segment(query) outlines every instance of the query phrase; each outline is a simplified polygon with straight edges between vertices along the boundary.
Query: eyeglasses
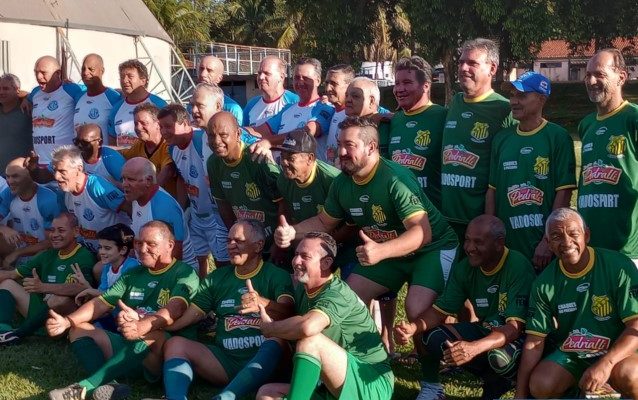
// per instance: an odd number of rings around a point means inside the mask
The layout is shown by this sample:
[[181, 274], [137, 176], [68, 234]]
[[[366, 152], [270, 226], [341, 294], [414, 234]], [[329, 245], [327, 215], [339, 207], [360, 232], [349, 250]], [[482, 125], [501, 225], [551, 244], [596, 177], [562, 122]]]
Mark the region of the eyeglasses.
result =
[[99, 141], [103, 141], [101, 140], [103, 139], [99, 138], [87, 141], [76, 138], [73, 139], [73, 144], [76, 146], [87, 146], [91, 145], [91, 143]]

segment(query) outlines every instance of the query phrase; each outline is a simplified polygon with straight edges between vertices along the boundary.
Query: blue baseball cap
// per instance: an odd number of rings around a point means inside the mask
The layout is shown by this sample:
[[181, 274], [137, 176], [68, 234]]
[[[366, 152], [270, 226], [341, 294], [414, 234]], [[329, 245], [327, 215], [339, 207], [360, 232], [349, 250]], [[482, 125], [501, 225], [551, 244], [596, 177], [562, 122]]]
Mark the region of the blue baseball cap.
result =
[[509, 89], [513, 88], [520, 92], [535, 92], [545, 96], [549, 96], [551, 92], [551, 84], [549, 79], [545, 76], [536, 72], [531, 71], [523, 74], [515, 80], [510, 82], [504, 82], [502, 86], [503, 89]]

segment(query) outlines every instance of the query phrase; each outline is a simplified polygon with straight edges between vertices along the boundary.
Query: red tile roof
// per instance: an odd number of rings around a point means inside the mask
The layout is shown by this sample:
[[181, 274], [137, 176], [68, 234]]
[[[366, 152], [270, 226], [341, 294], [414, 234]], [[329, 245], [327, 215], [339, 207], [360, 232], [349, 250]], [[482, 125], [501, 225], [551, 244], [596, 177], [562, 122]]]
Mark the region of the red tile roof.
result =
[[[561, 40], [550, 40], [542, 43], [540, 50], [536, 57], [538, 59], [550, 59], [573, 58], [580, 58], [591, 57], [594, 53], [594, 41], [592, 40], [588, 46], [578, 49], [574, 53], [570, 48], [568, 42]], [[612, 41], [613, 47], [619, 49], [626, 55], [638, 56], [638, 47], [631, 39], [617, 38]], [[637, 36], [633, 41], [635, 42], [638, 38]]]

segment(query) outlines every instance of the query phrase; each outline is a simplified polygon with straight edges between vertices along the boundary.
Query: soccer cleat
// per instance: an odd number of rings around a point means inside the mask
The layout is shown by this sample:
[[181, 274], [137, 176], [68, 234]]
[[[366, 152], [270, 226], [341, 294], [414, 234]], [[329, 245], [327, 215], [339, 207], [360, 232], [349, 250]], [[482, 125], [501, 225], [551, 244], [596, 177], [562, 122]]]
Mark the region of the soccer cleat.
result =
[[0, 334], [0, 346], [4, 346], [17, 344], [17, 343], [22, 339], [13, 332], [15, 331], [9, 331], [4, 333]]
[[53, 390], [49, 392], [49, 400], [86, 400], [86, 388], [83, 387], [76, 383], [71, 385], [64, 388], [58, 389]]
[[122, 400], [128, 397], [130, 393], [130, 387], [126, 385], [117, 383], [109, 383], [98, 387], [93, 391], [92, 400]]
[[422, 381], [420, 382], [421, 388], [419, 394], [415, 400], [445, 400], [446, 398], [443, 387], [440, 383], [433, 383]]

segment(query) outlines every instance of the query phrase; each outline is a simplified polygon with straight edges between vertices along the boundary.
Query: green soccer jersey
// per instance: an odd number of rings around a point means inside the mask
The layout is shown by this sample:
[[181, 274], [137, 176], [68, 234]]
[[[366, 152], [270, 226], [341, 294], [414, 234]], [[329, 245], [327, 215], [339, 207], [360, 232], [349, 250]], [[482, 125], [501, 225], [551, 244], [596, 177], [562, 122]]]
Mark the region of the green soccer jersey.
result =
[[356, 181], [349, 175], [341, 174], [335, 178], [326, 200], [324, 212], [333, 219], [348, 219], [361, 228], [370, 238], [379, 243], [394, 239], [406, 231], [403, 222], [410, 217], [422, 213], [427, 213], [432, 233], [432, 241], [417, 251], [426, 251], [443, 248], [448, 249], [455, 247], [458, 243], [455, 233], [449, 226], [440, 213], [427, 198], [421, 189], [413, 173], [408, 169], [393, 162], [381, 158], [369, 177], [361, 181]]
[[291, 179], [286, 178], [283, 173], [278, 176], [277, 183], [278, 190], [283, 197], [292, 213], [292, 218], [294, 223], [298, 223], [308, 218], [315, 216], [323, 209], [325, 200], [331, 185], [334, 179], [340, 172], [338, 169], [318, 159], [307, 182], [300, 184]]
[[464, 99], [463, 92], [454, 96], [450, 104], [443, 133], [442, 146], [441, 186], [442, 212], [450, 221], [466, 224], [476, 216], [483, 214], [485, 207], [485, 194], [488, 186], [489, 168], [492, 141], [498, 131], [515, 123], [510, 114], [509, 100], [491, 90], [489, 93], [472, 100]]
[[16, 268], [16, 272], [22, 277], [33, 277], [32, 270], [35, 269], [40, 279], [44, 283], [57, 284], [72, 283], [77, 282], [73, 276], [74, 272], [71, 265], [78, 264], [86, 280], [90, 283], [94, 283], [92, 269], [96, 262], [94, 254], [84, 247], [78, 244], [68, 255], [60, 255], [58, 250], [54, 249], [45, 250], [39, 253], [24, 264], [20, 265]]
[[530, 132], [522, 132], [516, 127], [509, 127], [500, 132], [493, 140], [490, 165], [489, 186], [495, 190], [496, 215], [504, 222], [507, 230], [506, 241], [507, 246], [522, 253], [528, 258], [532, 259], [536, 247], [544, 235], [545, 220], [552, 210], [557, 191], [576, 187], [574, 146], [572, 140], [566, 129], [545, 120], [538, 128]]
[[582, 141], [581, 158], [582, 170], [579, 182], [577, 208], [590, 228], [591, 234], [590, 245], [619, 251], [634, 259], [638, 258], [638, 106], [625, 101], [618, 109], [604, 116], [599, 116], [595, 113], [589, 115], [582, 120], [578, 130]]
[[430, 104], [412, 112], [399, 111], [395, 114], [390, 123], [389, 143], [388, 147], [389, 159], [412, 170], [416, 176], [421, 187], [428, 197], [437, 208], [441, 208], [441, 151], [442, 137], [447, 111], [444, 107], [434, 104]]
[[235, 267], [218, 268], [208, 275], [202, 282], [192, 304], [205, 313], [213, 311], [219, 319], [216, 327], [215, 344], [239, 357], [249, 359], [255, 354], [261, 344], [265, 340], [259, 328], [260, 322], [259, 313], [244, 315], [239, 314], [237, 307], [241, 305], [241, 296], [247, 292], [246, 279], [250, 279], [254, 289], [263, 297], [276, 302], [283, 297], [293, 298], [293, 292], [290, 274], [268, 262], [262, 262], [258, 268], [250, 274], [244, 275], [238, 274]]
[[214, 155], [208, 158], [207, 167], [211, 188], [211, 192], [214, 198], [224, 200], [230, 204], [237, 219], [254, 219], [264, 223], [268, 242], [272, 241], [271, 237], [278, 223], [277, 216], [278, 209], [277, 202], [281, 200], [276, 184], [280, 171], [278, 166], [272, 163], [253, 161], [249, 149], [242, 144], [242, 150], [240, 159], [231, 164], [226, 163], [223, 159]]
[[173, 259], [172, 263], [160, 270], [153, 271], [143, 266], [126, 271], [109, 289], [100, 296], [101, 300], [111, 307], [115, 307], [119, 298], [128, 306], [134, 309], [141, 315], [153, 314], [165, 306], [172, 299], [176, 298], [184, 301], [188, 305], [193, 297], [199, 285], [199, 279], [195, 271], [189, 264]]
[[531, 286], [535, 276], [534, 270], [528, 259], [519, 252], [506, 248], [496, 268], [488, 272], [479, 267], [472, 267], [466, 258], [454, 266], [450, 277], [443, 293], [435, 302], [434, 308], [447, 315], [455, 315], [463, 306], [466, 299], [470, 300], [480, 322], [487, 328], [504, 325], [508, 320], [513, 319], [525, 323], [527, 315], [527, 304]]
[[574, 352], [584, 358], [596, 356], [607, 351], [625, 328], [624, 323], [638, 316], [638, 271], [632, 261], [622, 254], [612, 250], [587, 247], [590, 257], [589, 263], [583, 271], [577, 274], [572, 274], [565, 270], [560, 260], [554, 260], [538, 277], [531, 288], [527, 333], [543, 337], [554, 330], [553, 317], [558, 321], [558, 329], [551, 334], [561, 343], [560, 349], [565, 352]]
[[383, 345], [377, 328], [366, 306], [350, 287], [338, 277], [334, 276], [319, 291], [311, 295], [307, 293], [304, 286], [300, 283], [295, 289], [295, 303], [297, 314], [302, 315], [312, 311], [322, 313], [329, 319], [330, 323], [321, 333], [336, 343], [345, 350], [363, 362], [374, 363], [384, 363], [389, 365], [387, 353]]

